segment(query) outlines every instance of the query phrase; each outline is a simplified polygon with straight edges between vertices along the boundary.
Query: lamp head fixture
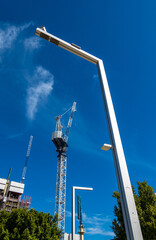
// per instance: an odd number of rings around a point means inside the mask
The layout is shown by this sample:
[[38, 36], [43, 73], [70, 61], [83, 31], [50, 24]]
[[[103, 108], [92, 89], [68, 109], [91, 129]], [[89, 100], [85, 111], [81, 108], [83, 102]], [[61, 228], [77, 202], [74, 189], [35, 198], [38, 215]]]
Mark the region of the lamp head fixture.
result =
[[101, 148], [102, 150], [107, 151], [110, 149], [112, 149], [112, 145], [108, 144], [104, 144]]

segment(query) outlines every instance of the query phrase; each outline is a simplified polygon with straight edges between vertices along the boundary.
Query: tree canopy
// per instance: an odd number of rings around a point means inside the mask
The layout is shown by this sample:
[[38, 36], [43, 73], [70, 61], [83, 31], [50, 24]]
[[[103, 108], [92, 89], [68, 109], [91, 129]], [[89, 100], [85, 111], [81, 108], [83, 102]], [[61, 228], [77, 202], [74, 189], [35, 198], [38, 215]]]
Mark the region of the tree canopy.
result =
[[0, 211], [0, 239], [3, 240], [55, 240], [59, 240], [61, 235], [61, 233], [57, 226], [57, 222], [58, 222], [57, 216], [53, 217], [48, 213], [39, 212], [33, 209], [29, 211], [25, 209], [15, 209], [17, 210], [13, 210], [9, 213], [4, 210]]
[[[140, 222], [141, 227], [144, 240], [156, 240], [156, 196], [154, 192], [154, 190], [151, 186], [147, 185], [147, 182], [143, 181], [145, 182], [137, 182], [138, 186], [138, 195], [135, 191], [134, 187], [133, 186], [133, 191], [136, 205]], [[114, 239], [119, 240], [126, 240], [126, 237], [124, 224], [121, 206], [120, 195], [119, 197], [119, 192], [115, 191], [112, 196], [117, 199], [117, 206], [114, 207], [114, 213], [116, 218], [114, 219], [112, 223], [112, 227], [114, 234], [115, 234]]]

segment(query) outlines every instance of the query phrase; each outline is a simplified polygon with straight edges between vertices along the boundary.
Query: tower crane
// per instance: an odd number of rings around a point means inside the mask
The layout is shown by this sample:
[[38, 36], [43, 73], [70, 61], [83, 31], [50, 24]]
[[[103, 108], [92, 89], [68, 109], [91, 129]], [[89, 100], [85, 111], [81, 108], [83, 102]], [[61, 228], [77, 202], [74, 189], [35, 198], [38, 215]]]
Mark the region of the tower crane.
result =
[[23, 170], [21, 181], [21, 183], [24, 183], [25, 178], [26, 174], [27, 167], [28, 161], [30, 154], [32, 144], [33, 138], [33, 136], [30, 136], [30, 138], [27, 151], [25, 163]]
[[[67, 143], [70, 129], [72, 124], [74, 114], [76, 111], [76, 102], [73, 102], [73, 104], [71, 108], [67, 110], [64, 114], [61, 115], [56, 117], [56, 127], [55, 132], [52, 133], [52, 140], [56, 147], [56, 150], [58, 154], [57, 159], [58, 157], [57, 166], [57, 171], [56, 186], [55, 205], [55, 214], [58, 214], [58, 227], [62, 230], [63, 234], [65, 230], [65, 213], [66, 193], [66, 175], [67, 161], [67, 157], [66, 153], [68, 145]], [[66, 113], [71, 110], [71, 111], [70, 115], [65, 133], [63, 135], [61, 122], [60, 120], [65, 113], [66, 115]]]

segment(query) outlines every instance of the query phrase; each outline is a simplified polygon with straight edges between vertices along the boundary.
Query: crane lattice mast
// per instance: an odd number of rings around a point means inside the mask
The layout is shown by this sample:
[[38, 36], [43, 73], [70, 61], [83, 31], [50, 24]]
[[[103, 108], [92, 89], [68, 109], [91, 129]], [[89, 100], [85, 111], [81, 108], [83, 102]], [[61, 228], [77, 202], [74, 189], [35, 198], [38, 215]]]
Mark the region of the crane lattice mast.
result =
[[[67, 161], [67, 157], [66, 153], [68, 145], [67, 144], [70, 129], [72, 124], [74, 112], [76, 111], [76, 102], [74, 102], [71, 108], [65, 112], [65, 113], [61, 115], [56, 117], [56, 127], [55, 132], [52, 133], [52, 140], [56, 147], [56, 151], [58, 152], [57, 171], [56, 186], [55, 205], [55, 214], [58, 214], [58, 226], [62, 231], [64, 234], [65, 230], [65, 213], [66, 193], [66, 175]], [[71, 111], [67, 126], [67, 128], [64, 135], [63, 136], [61, 122], [60, 120], [63, 115], [70, 110], [71, 109]]]
[[30, 138], [27, 151], [25, 163], [23, 170], [21, 181], [21, 183], [24, 183], [25, 178], [26, 174], [27, 167], [28, 161], [30, 154], [32, 144], [33, 136], [30, 136]]

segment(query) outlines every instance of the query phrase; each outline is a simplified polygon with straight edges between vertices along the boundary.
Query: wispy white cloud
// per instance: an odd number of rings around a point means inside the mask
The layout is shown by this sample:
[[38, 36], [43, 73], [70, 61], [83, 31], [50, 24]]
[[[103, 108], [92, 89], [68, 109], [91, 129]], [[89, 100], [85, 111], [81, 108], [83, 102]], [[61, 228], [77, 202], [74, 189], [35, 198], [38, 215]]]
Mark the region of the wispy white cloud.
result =
[[88, 228], [87, 229], [86, 233], [92, 235], [97, 235], [110, 236], [114, 236], [114, 233], [110, 231], [105, 230], [105, 229], [100, 226], [94, 226], [96, 227]]
[[[109, 216], [103, 217], [103, 215], [101, 214], [97, 214], [93, 216], [89, 216], [85, 213], [84, 212], [82, 218], [85, 226], [86, 234], [95, 235], [112, 236], [114, 236], [114, 232], [107, 230], [110, 229], [110, 225], [112, 220], [111, 219]], [[71, 217], [71, 212], [66, 210], [66, 217], [72, 218]]]
[[22, 133], [16, 133], [18, 134], [13, 134], [8, 136], [7, 138], [9, 139], [18, 138], [16, 137], [20, 137], [24, 134]]
[[[49, 71], [44, 68], [40, 66], [36, 67], [37, 68], [33, 67], [34, 62], [33, 59], [33, 51], [40, 48], [42, 46], [39, 38], [35, 36], [30, 36], [30, 29], [34, 23], [30, 22], [25, 24], [17, 25], [4, 22], [0, 22], [0, 71], [1, 77], [7, 71], [9, 76], [14, 79], [14, 83], [20, 79], [20, 85], [21, 89], [20, 90], [26, 93], [26, 98], [24, 99], [26, 106], [26, 113], [24, 113], [29, 119], [34, 120], [35, 114], [38, 110], [40, 106], [46, 99], [50, 93], [53, 89], [54, 79], [53, 75]], [[9, 138], [17, 137], [15, 133], [15, 135], [10, 135]], [[30, 54], [25, 54], [28, 52]], [[3, 61], [6, 59], [8, 61]], [[24, 94], [21, 96], [25, 96]], [[27, 83], [24, 82], [27, 81]]]
[[94, 224], [100, 224], [98, 225], [108, 222], [112, 221], [111, 220], [109, 217], [105, 217], [105, 218], [101, 216], [100, 218], [98, 214], [97, 214], [94, 216], [90, 217], [85, 214], [87, 213], [83, 213], [83, 219], [85, 223]]
[[101, 235], [110, 236], [114, 236], [114, 233], [112, 231], [108, 231], [108, 228], [111, 228], [107, 225], [111, 223], [111, 221], [110, 217], [106, 216], [107, 217], [103, 217], [102, 215], [97, 214], [94, 216], [91, 217], [87, 216], [84, 212], [83, 215], [83, 221], [86, 226], [86, 233], [92, 235]]
[[40, 48], [42, 46], [41, 43], [40, 39], [35, 36], [28, 38], [26, 38], [24, 42], [24, 47], [25, 45], [26, 50], [32, 50]]
[[54, 203], [55, 202], [54, 198], [49, 198], [51, 197], [47, 198], [44, 200], [48, 203]]
[[65, 212], [66, 217], [71, 217], [71, 212], [67, 210], [66, 209], [66, 214]]
[[35, 70], [33, 76], [29, 79], [35, 84], [27, 89], [27, 101], [26, 99], [27, 106], [27, 115], [29, 119], [33, 120], [36, 112], [38, 111], [39, 104], [45, 100], [53, 89], [54, 79], [53, 75], [47, 70], [40, 66], [38, 66]]
[[7, 24], [3, 24], [3, 25], [0, 29], [0, 48], [1, 52], [12, 47], [13, 44], [17, 38], [20, 32], [28, 28], [32, 23], [28, 23], [26, 24], [25, 24], [18, 26]]
[[[40, 39], [34, 36], [29, 36], [29, 31], [24, 31], [34, 24], [31, 22], [20, 25], [11, 24], [3, 22], [0, 22], [0, 61], [3, 67], [1, 71], [6, 68], [11, 71], [15, 69], [13, 73], [15, 77], [18, 76], [20, 70], [20, 75], [23, 75], [24, 77], [28, 82], [28, 86], [26, 98], [27, 113], [27, 117], [32, 120], [39, 108], [39, 106], [48, 96], [53, 89], [54, 79], [53, 75], [47, 70], [40, 66], [36, 67], [32, 73], [32, 68], [30, 68], [28, 63], [27, 71], [18, 59], [24, 59], [26, 63], [31, 62], [32, 54], [25, 55], [25, 50], [33, 53], [33, 50], [38, 49], [41, 47]], [[9, 64], [5, 65], [5, 61], [2, 60], [6, 57], [8, 58], [8, 52], [9, 54], [9, 59], [14, 58], [15, 60], [12, 68], [12, 62], [9, 62]], [[13, 57], [18, 54], [18, 58]], [[17, 48], [18, 45], [18, 50]]]

